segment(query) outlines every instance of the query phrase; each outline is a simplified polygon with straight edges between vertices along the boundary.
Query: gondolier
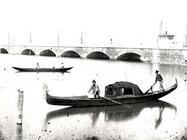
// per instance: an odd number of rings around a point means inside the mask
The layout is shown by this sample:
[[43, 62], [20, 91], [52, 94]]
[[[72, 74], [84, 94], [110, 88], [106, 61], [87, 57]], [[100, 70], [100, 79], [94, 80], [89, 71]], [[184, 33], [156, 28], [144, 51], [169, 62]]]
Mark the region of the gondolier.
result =
[[100, 90], [98, 85], [97, 85], [95, 80], [92, 81], [92, 86], [90, 88], [88, 92], [89, 94], [91, 92], [94, 96], [95, 98], [99, 98], [100, 96], [99, 97]]
[[37, 61], [36, 69], [39, 69], [40, 67], [38, 62]]
[[160, 90], [164, 90], [163, 85], [163, 78], [161, 74], [160, 75], [158, 70], [156, 70], [155, 74], [156, 72], [155, 85], [158, 81], [159, 82]]
[[64, 68], [64, 65], [62, 61], [61, 66], [60, 68]]

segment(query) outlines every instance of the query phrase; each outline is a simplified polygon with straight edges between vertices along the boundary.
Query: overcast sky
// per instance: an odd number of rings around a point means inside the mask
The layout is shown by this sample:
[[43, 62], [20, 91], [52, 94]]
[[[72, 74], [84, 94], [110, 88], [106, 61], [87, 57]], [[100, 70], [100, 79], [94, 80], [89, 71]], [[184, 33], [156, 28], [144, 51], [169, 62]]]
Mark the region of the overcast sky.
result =
[[187, 4], [186, 0], [0, 0], [0, 44], [8, 44], [8, 32], [10, 35], [10, 42], [13, 44], [29, 44], [30, 40], [30, 31], [31, 33], [31, 44], [40, 45], [57, 45], [58, 31], [59, 33], [60, 41], [60, 45], [80, 45], [81, 32], [83, 35], [83, 41], [84, 45], [97, 45], [101, 46], [110, 44], [110, 38], [113, 38], [113, 45], [139, 44], [142, 43], [146, 44], [153, 43], [156, 41], [161, 21], [163, 19], [163, 30], [167, 30], [170, 33], [176, 35], [176, 40], [180, 42], [184, 41], [184, 36], [186, 28], [187, 18], [187, 10], [186, 6]]

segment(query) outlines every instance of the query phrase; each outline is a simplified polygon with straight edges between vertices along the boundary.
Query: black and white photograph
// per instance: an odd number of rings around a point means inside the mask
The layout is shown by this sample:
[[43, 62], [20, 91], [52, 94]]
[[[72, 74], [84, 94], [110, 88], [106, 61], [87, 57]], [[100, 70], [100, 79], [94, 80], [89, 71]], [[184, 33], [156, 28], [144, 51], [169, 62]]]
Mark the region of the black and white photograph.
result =
[[0, 140], [187, 140], [187, 21], [187, 0], [0, 0]]

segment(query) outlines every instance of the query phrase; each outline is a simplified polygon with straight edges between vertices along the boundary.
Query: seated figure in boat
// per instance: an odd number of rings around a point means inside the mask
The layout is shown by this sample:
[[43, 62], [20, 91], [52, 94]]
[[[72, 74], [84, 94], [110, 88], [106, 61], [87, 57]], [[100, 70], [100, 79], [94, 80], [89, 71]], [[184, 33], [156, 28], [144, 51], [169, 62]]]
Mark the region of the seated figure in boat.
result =
[[99, 86], [97, 85], [95, 79], [94, 81], [93, 79], [92, 84], [88, 92], [89, 93], [93, 94], [95, 98], [100, 98], [99, 94], [100, 92]]
[[[63, 69], [64, 67], [64, 66], [63, 62], [62, 62], [60, 67], [58, 68]], [[53, 66], [53, 69], [55, 69], [55, 66]]]

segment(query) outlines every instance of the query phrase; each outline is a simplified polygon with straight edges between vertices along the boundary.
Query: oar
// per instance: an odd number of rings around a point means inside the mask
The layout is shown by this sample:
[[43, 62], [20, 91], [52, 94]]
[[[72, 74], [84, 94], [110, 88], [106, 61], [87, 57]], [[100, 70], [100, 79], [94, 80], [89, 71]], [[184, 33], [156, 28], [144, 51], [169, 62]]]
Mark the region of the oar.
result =
[[[128, 107], [129, 108], [131, 108], [129, 105], [123, 104], [119, 102], [106, 97], [103, 97], [99, 95], [100, 98], [105, 98], [103, 99], [108, 100], [116, 104], [120, 105], [124, 105]], [[91, 94], [92, 94], [92, 93], [91, 92]]]
[[129, 108], [130, 108], [132, 107], [126, 104], [122, 104], [122, 103], [111, 99], [106, 97], [101, 97], [100, 95], [100, 97], [110, 101], [119, 105], [124, 105], [128, 107]]
[[122, 103], [118, 102], [106, 97], [101, 97], [112, 102], [117, 104], [122, 105]]
[[153, 86], [157, 83], [155, 82], [144, 94], [147, 94], [149, 90], [153, 88]]
[[[118, 102], [106, 97], [103, 97], [99, 95], [100, 98], [103, 98], [112, 102], [116, 104], [122, 105], [122, 103]], [[95, 95], [92, 93], [91, 93], [91, 94]], [[89, 93], [89, 92], [88, 91], [88, 93]]]

